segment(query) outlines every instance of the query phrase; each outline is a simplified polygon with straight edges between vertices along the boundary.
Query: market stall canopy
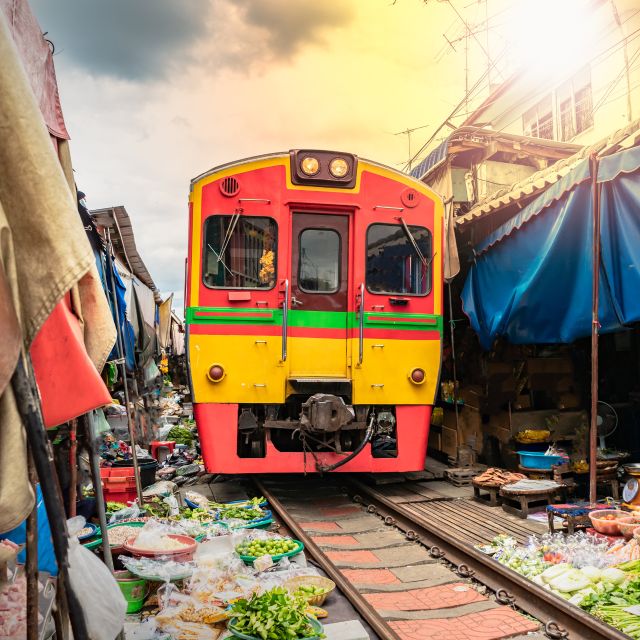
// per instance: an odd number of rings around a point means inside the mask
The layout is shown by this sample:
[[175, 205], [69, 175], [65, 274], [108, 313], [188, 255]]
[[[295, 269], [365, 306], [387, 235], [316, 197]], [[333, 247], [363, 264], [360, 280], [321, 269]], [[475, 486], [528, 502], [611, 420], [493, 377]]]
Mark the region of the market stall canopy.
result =
[[160, 294], [147, 268], [137, 250], [133, 228], [130, 217], [124, 206], [115, 206], [90, 211], [97, 225], [109, 229], [116, 256], [129, 270], [136, 277], [153, 292], [157, 302], [161, 302]]
[[[590, 161], [582, 159], [571, 171], [475, 248], [476, 257], [462, 292], [463, 307], [484, 348], [490, 348], [496, 337], [504, 336], [514, 343], [568, 343], [591, 334], [591, 308], [593, 209]], [[602, 219], [599, 318], [602, 332], [614, 332], [640, 319], [640, 210], [640, 137], [637, 131], [630, 137], [634, 146], [600, 158], [597, 179], [601, 186], [601, 215]]]

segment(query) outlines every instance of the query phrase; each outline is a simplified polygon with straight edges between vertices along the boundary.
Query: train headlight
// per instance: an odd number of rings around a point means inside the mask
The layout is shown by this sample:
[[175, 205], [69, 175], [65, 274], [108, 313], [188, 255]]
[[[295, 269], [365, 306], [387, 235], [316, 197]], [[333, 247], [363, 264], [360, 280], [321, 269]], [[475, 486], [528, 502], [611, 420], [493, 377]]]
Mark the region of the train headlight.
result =
[[425, 371], [421, 368], [415, 368], [410, 372], [409, 377], [410, 381], [415, 384], [423, 384], [426, 378]]
[[207, 373], [208, 379], [212, 382], [219, 382], [225, 377], [226, 373], [221, 365], [217, 364], [213, 364], [209, 369]]
[[330, 163], [329, 168], [330, 173], [336, 178], [342, 178], [346, 176], [349, 171], [349, 164], [344, 158], [338, 157], [333, 159]]
[[319, 172], [320, 168], [320, 164], [317, 158], [310, 156], [305, 156], [301, 162], [300, 166], [303, 173], [309, 176], [315, 175]]

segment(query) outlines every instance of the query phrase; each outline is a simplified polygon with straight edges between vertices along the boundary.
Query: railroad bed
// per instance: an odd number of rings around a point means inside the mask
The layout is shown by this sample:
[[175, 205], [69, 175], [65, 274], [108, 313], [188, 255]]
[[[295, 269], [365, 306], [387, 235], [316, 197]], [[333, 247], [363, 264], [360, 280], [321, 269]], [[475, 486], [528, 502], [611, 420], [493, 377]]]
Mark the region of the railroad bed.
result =
[[627, 637], [482, 554], [472, 546], [479, 542], [487, 542], [500, 533], [507, 533], [524, 542], [530, 534], [544, 532], [547, 528], [537, 523], [509, 516], [501, 510], [475, 503], [449, 490], [437, 490], [441, 483], [409, 482], [375, 487], [348, 476], [313, 478], [269, 476], [256, 481], [257, 491], [267, 498], [279, 518], [295, 537], [304, 541], [311, 556], [336, 583], [380, 638], [391, 640], [478, 640], [562, 638], [595, 640], [622, 639]]

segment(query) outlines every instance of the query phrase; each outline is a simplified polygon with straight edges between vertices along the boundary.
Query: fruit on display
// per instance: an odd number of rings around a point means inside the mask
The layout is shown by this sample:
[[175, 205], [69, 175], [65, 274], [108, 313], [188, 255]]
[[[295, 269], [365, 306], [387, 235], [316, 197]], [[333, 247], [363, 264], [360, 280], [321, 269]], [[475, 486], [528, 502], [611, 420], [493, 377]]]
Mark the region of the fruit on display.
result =
[[289, 538], [273, 537], [275, 538], [256, 539], [244, 541], [236, 546], [236, 551], [239, 555], [244, 556], [257, 558], [266, 555], [274, 556], [288, 553], [297, 549], [298, 545], [293, 539]]

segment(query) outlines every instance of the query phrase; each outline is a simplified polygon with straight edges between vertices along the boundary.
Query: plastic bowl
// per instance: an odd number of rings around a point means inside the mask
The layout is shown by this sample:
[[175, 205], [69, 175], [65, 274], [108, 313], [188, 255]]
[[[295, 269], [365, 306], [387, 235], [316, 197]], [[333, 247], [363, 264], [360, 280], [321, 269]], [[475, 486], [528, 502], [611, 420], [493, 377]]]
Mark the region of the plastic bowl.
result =
[[[593, 528], [598, 532], [605, 535], [612, 536], [621, 535], [619, 519], [628, 517], [628, 513], [620, 510], [599, 510], [590, 512], [589, 515]], [[605, 519], [605, 516], [610, 516], [613, 515], [613, 519]]]
[[526, 451], [519, 451], [517, 452], [520, 457], [520, 463], [523, 468], [538, 469], [550, 469], [555, 465], [561, 464], [564, 459], [562, 456], [552, 455], [546, 455], [542, 452]]
[[150, 549], [146, 549], [135, 546], [136, 536], [129, 538], [124, 545], [124, 549], [130, 553], [135, 557], [148, 557], [153, 558], [162, 557], [166, 557], [176, 562], [187, 562], [193, 559], [193, 556], [197, 547], [196, 541], [192, 538], [185, 535], [169, 534], [166, 536], [187, 545], [178, 549], [164, 550]]
[[636, 517], [632, 516], [626, 516], [628, 517], [618, 518], [616, 521], [619, 527], [620, 532], [626, 539], [630, 539], [634, 536], [634, 532], [640, 529], [640, 521]]
[[322, 606], [325, 600], [328, 596], [336, 587], [335, 583], [331, 580], [322, 576], [312, 575], [308, 576], [298, 576], [288, 579], [283, 586], [293, 594], [302, 586], [314, 586], [326, 589], [323, 593], [316, 595], [305, 595], [303, 596], [310, 605], [318, 606]]

